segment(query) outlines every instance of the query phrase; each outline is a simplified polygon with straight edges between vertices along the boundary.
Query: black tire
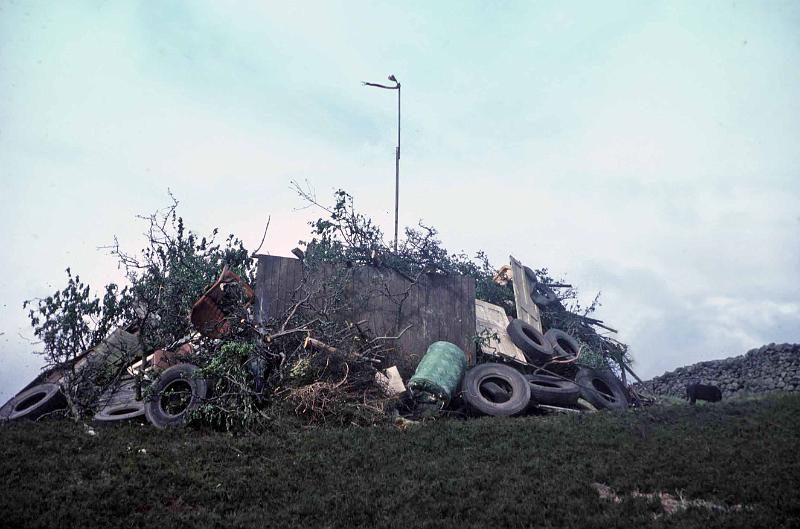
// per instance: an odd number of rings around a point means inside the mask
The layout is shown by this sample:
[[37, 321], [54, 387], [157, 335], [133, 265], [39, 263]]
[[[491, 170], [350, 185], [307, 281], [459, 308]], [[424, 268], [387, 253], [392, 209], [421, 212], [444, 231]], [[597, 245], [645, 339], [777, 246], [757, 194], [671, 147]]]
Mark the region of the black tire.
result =
[[191, 364], [178, 364], [163, 371], [153, 384], [151, 388], [151, 394], [144, 406], [147, 420], [157, 428], [180, 427], [185, 426], [188, 421], [191, 411], [196, 410], [208, 395], [208, 384], [206, 380], [197, 377], [198, 367]]
[[576, 361], [580, 353], [580, 346], [576, 339], [560, 329], [551, 328], [543, 334], [552, 347], [556, 359], [565, 362], [572, 362]]
[[97, 413], [93, 416], [93, 422], [105, 424], [131, 420], [145, 420], [145, 401], [136, 401], [136, 383], [134, 379], [129, 379], [121, 382], [119, 386], [112, 391], [106, 392], [99, 400], [101, 407]]
[[496, 382], [488, 381], [482, 384], [480, 388], [482, 394], [495, 403], [507, 401], [510, 397], [510, 392]]
[[105, 424], [133, 420], [142, 420], [146, 418], [145, 413], [145, 402], [133, 399], [129, 401], [110, 405], [105, 407], [94, 415], [93, 422]]
[[540, 404], [565, 407], [575, 407], [581, 394], [580, 389], [575, 383], [558, 377], [546, 375], [527, 375], [526, 377], [531, 387], [531, 401]]
[[627, 392], [620, 381], [608, 370], [598, 370], [584, 367], [579, 370], [576, 376], [575, 382], [580, 387], [581, 397], [599, 409], [626, 409], [629, 404], [629, 400], [627, 396]]
[[101, 408], [129, 401], [130, 400], [135, 399], [136, 391], [136, 380], [132, 378], [122, 380], [116, 387], [110, 388], [99, 397], [97, 403], [98, 408]]
[[[523, 375], [515, 369], [507, 365], [494, 363], [486, 363], [475, 366], [466, 373], [462, 385], [462, 396], [467, 405], [473, 410], [479, 413], [492, 416], [510, 416], [523, 412], [529, 404], [531, 394], [529, 384]], [[500, 387], [507, 393], [508, 399], [501, 402], [494, 402], [489, 395], [498, 394], [493, 389], [492, 384]], [[489, 390], [485, 389], [488, 384]]]
[[0, 409], [0, 423], [8, 421], [8, 417], [12, 410], [13, 406], [13, 397], [3, 405]]
[[526, 266], [524, 268], [525, 274], [530, 281], [533, 288], [530, 294], [533, 302], [538, 305], [542, 306], [546, 306], [559, 300], [553, 290], [543, 283], [539, 282], [533, 270]]
[[511, 340], [523, 353], [528, 362], [538, 365], [540, 365], [552, 360], [553, 354], [553, 349], [551, 344], [536, 328], [518, 318], [511, 321], [507, 327], [507, 331]]
[[46, 383], [33, 386], [17, 394], [9, 403], [7, 420], [27, 419], [34, 420], [47, 413], [62, 409], [66, 409], [67, 405], [66, 400], [62, 393], [59, 385]]

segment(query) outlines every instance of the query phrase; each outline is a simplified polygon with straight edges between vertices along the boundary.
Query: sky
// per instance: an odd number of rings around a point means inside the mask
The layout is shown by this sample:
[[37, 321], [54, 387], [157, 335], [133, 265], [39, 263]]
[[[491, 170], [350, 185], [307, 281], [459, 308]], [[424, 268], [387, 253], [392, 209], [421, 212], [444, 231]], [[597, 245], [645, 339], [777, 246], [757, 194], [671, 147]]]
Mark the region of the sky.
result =
[[403, 84], [400, 225], [431, 224], [439, 229], [444, 246], [455, 252], [484, 250], [498, 267], [512, 255], [534, 268], [546, 267], [578, 288], [585, 302], [602, 292], [598, 316], [619, 331], [618, 338], [629, 344], [636, 372], [645, 379], [694, 362], [738, 355], [766, 343], [800, 341], [800, 2], [550, 2], [516, 1], [365, 2], [97, 1], [47, 2], [0, 0], [0, 356], [0, 402], [33, 379], [42, 364], [21, 302], [50, 294], [64, 285], [67, 266], [97, 289], [120, 278], [114, 259], [101, 249], [117, 236], [124, 248], [141, 249], [143, 225], [134, 217], [168, 205], [168, 189], [181, 201], [179, 212], [194, 231], [234, 233], [255, 249], [269, 216], [272, 220], [262, 252], [285, 256], [308, 232], [307, 222], [321, 213], [306, 209], [289, 182], [307, 180], [322, 200], [341, 187], [355, 196], [356, 206], [392, 234], [396, 127], [396, 93], [362, 86], [361, 81], [383, 82], [392, 73]]

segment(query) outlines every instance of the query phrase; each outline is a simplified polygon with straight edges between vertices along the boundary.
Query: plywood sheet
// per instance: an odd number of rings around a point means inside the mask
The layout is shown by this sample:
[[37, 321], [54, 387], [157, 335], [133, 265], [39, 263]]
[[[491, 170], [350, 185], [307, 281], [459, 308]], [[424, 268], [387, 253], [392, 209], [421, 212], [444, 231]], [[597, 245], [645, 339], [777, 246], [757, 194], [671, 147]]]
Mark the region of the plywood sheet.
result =
[[491, 333], [496, 333], [499, 338], [499, 342], [492, 339], [489, 344], [482, 344], [482, 349], [485, 354], [498, 354], [525, 362], [526, 360], [522, 351], [513, 344], [506, 330], [508, 323], [508, 319], [502, 307], [480, 300], [475, 300], [476, 328], [478, 334], [485, 330]]
[[536, 328], [539, 332], [543, 332], [540, 313], [539, 309], [533, 301], [531, 294], [533, 290], [531, 281], [525, 273], [522, 263], [514, 258], [513, 256], [509, 256], [512, 272], [512, 278], [516, 304], [517, 316], [525, 322]]
[[[415, 284], [393, 270], [383, 267], [367, 266], [337, 269], [334, 265], [324, 266], [317, 272], [307, 277], [302, 262], [293, 258], [258, 255], [258, 273], [255, 290], [257, 299], [256, 310], [259, 321], [280, 317], [287, 309], [310, 293], [316, 291], [335, 275], [340, 275], [348, 283], [343, 294], [354, 307], [354, 313], [347, 316], [352, 321], [367, 320], [367, 327], [376, 336], [395, 336], [408, 326], [412, 325], [396, 343], [396, 351], [386, 357], [387, 364], [396, 364], [403, 378], [409, 378], [430, 344], [436, 341], [446, 341], [456, 344], [466, 353], [469, 366], [475, 363], [475, 282], [473, 278], [456, 274], [422, 274]], [[312, 295], [309, 303], [313, 305], [318, 297], [322, 301], [326, 297]], [[300, 286], [304, 278], [307, 282], [304, 288]]]

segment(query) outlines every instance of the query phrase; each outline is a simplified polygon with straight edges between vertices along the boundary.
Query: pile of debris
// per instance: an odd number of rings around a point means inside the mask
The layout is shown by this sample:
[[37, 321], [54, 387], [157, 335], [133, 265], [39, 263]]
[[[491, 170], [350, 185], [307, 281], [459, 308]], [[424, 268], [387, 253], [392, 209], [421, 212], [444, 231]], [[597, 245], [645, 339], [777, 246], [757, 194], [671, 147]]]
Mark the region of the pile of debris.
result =
[[389, 248], [379, 227], [355, 209], [352, 196], [340, 190], [333, 206], [319, 204], [312, 192], [294, 184], [298, 195], [330, 216], [312, 222], [311, 239], [292, 251], [294, 259], [250, 253], [232, 234], [222, 244], [215, 242], [216, 229], [206, 238], [186, 229], [176, 213], [177, 203], [146, 217], [148, 244], [141, 254], [127, 254], [116, 243], [109, 248], [127, 274], [128, 287], [106, 286], [104, 299], [90, 299], [90, 289], [68, 271], [68, 287], [34, 303], [29, 315], [50, 367], [0, 409], [0, 420], [38, 419], [65, 408], [71, 417], [109, 423], [141, 419], [161, 428], [179, 426], [196, 419], [229, 430], [253, 430], [295, 420], [303, 425], [371, 425], [402, 417], [419, 417], [443, 412], [512, 415], [534, 410], [577, 410], [626, 407], [646, 402], [628, 387], [627, 375], [632, 375], [626, 346], [611, 336], [617, 331], [590, 316], [598, 301], [581, 310], [572, 286], [552, 280], [546, 269], [533, 270], [512, 257], [498, 271], [480, 251], [474, 259], [445, 251], [432, 227], [406, 228], [405, 238]]
[[[613, 332], [599, 321], [566, 310], [553, 289], [571, 287], [542, 283], [534, 272], [513, 258], [494, 275], [497, 285], [513, 289], [517, 319], [506, 315], [505, 308], [471, 297], [475, 312], [468, 334], [460, 343], [474, 343], [475, 351], [441, 339], [430, 344], [406, 386], [397, 367], [387, 365], [387, 357], [398, 354], [397, 342], [407, 333], [415, 334], [413, 323], [391, 336], [377, 336], [366, 319], [354, 321], [353, 267], [340, 267], [304, 262], [302, 252], [298, 252], [296, 284], [279, 286], [290, 301], [278, 312], [266, 310], [278, 299], [257, 299], [256, 292], [240, 276], [225, 268], [219, 277], [193, 305], [190, 317], [194, 332], [170, 346], [146, 352], [137, 336], [139, 322], [115, 330], [101, 343], [70, 363], [42, 374], [0, 409], [0, 420], [35, 419], [71, 406], [67, 387], [96, 395], [91, 406], [95, 423], [143, 420], [159, 428], [182, 426], [197, 418], [229, 429], [248, 428], [271, 421], [276, 414], [288, 411], [308, 424], [373, 424], [402, 416], [416, 418], [449, 409], [489, 415], [515, 415], [533, 411], [619, 409], [645, 402], [608, 368], [610, 359], [618, 362], [620, 373], [630, 372], [623, 345], [594, 331], [593, 324]], [[424, 311], [422, 326], [443, 330], [451, 314]], [[588, 351], [600, 355], [606, 364], [602, 369], [578, 365]], [[384, 274], [383, 284], [373, 285], [375, 292], [389, 291]], [[422, 284], [418, 275], [404, 292]]]
[[[503, 266], [495, 275], [495, 281], [502, 285], [513, 284], [517, 318], [510, 317], [502, 307], [476, 299], [476, 334], [480, 353], [478, 365], [464, 371], [462, 378], [440, 367], [438, 376], [429, 376], [430, 364], [443, 364], [441, 344], [432, 345], [409, 384], [412, 392], [421, 393], [420, 400], [428, 403], [433, 397], [445, 406], [452, 397], [460, 395], [462, 403], [469, 412], [494, 416], [516, 415], [532, 411], [595, 411], [599, 409], [624, 409], [631, 405], [642, 405], [651, 402], [626, 386], [624, 375], [626, 371], [638, 379], [626, 361], [624, 344], [595, 332], [592, 324], [615, 333], [601, 321], [568, 311], [554, 292], [553, 288], [571, 288], [571, 285], [542, 283], [535, 272], [510, 255], [510, 265]], [[600, 352], [605, 365], [597, 368], [578, 364], [585, 351]], [[617, 361], [624, 380], [618, 379], [608, 361], [609, 357]], [[543, 321], [550, 323], [560, 322], [565, 328], [543, 325]], [[454, 357], [448, 365], [457, 365]]]

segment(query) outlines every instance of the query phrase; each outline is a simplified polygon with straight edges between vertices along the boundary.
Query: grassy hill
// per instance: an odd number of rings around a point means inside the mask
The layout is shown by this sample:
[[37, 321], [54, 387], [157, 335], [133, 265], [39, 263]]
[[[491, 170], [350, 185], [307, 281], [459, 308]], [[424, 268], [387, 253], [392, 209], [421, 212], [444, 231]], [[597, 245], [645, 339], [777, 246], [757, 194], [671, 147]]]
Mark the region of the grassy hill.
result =
[[[760, 399], [698, 406], [675, 405], [618, 413], [434, 422], [402, 430], [387, 428], [299, 431], [287, 429], [266, 435], [233, 437], [222, 433], [193, 430], [164, 432], [138, 425], [98, 429], [94, 437], [74, 423], [11, 424], [0, 428], [0, 527], [459, 527], [595, 527], [602, 528], [644, 526], [687, 527], [800, 527], [800, 396], [786, 395]], [[685, 499], [715, 502], [715, 508], [693, 506], [666, 516], [658, 499], [631, 496], [632, 492], [666, 492]], [[620, 500], [601, 499], [596, 483], [614, 488]]]

